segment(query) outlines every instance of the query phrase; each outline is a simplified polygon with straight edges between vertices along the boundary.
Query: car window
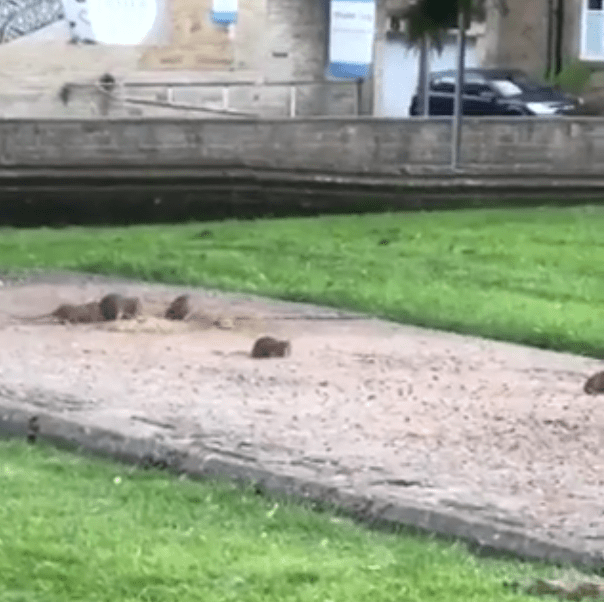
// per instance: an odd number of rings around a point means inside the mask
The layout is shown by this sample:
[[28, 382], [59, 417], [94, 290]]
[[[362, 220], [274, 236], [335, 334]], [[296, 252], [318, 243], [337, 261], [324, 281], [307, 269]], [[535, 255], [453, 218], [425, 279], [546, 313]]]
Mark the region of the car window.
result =
[[503, 97], [509, 97], [521, 94], [522, 93], [522, 89], [512, 81], [508, 80], [500, 79], [502, 80], [491, 80], [491, 83], [496, 89]]
[[466, 82], [463, 88], [464, 94], [472, 96], [479, 96], [485, 93], [492, 93], [491, 88], [487, 85], [482, 83]]
[[432, 80], [430, 87], [432, 91], [439, 92], [449, 93], [453, 93], [455, 89], [455, 83], [453, 78], [448, 77], [445, 77]]
[[533, 81], [526, 77], [518, 76], [514, 76], [514, 83], [519, 87], [525, 92], [537, 92], [549, 89], [549, 87]]

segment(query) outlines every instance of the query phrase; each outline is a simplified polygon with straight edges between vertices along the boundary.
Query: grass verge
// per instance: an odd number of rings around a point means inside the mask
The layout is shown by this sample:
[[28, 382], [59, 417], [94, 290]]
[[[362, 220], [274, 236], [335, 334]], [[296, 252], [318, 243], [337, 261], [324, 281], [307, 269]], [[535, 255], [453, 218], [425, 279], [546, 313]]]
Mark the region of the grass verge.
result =
[[595, 356], [604, 354], [604, 336], [600, 327], [604, 290], [604, 206], [438, 211], [187, 224], [176, 226], [137, 226], [117, 228], [0, 229], [0, 264], [6, 268], [59, 268], [125, 276], [163, 282], [201, 285], [355, 309], [402, 322]]
[[20, 441], [0, 441], [0, 602], [131, 601], [277, 602], [292, 601], [415, 601], [462, 602], [518, 601], [531, 599], [504, 588], [503, 583], [552, 571], [534, 564], [474, 558], [462, 545], [445, 543], [426, 537], [364, 531], [348, 519], [269, 500], [225, 484], [191, 482], [154, 471], [144, 471], [98, 459], [83, 458], [41, 446], [30, 446]]

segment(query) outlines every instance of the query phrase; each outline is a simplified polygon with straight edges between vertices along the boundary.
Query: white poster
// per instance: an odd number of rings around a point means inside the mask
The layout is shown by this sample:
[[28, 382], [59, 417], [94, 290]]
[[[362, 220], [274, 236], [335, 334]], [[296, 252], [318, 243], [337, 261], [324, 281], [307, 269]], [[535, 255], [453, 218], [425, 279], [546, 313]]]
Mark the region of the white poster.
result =
[[142, 42], [153, 26], [157, 12], [157, 0], [86, 0], [89, 7], [89, 17], [96, 42], [107, 44], [138, 45]]
[[158, 11], [157, 0], [63, 0], [66, 18], [68, 20], [73, 40], [122, 45], [136, 45], [141, 43], [153, 27]]
[[238, 10], [237, 0], [213, 0], [212, 11], [211, 13], [212, 21], [220, 25], [229, 25], [235, 23], [237, 19], [237, 8]]
[[362, 78], [368, 75], [372, 62], [375, 25], [375, 0], [331, 0], [330, 9], [330, 26], [329, 49], [330, 73], [336, 77], [349, 78]]

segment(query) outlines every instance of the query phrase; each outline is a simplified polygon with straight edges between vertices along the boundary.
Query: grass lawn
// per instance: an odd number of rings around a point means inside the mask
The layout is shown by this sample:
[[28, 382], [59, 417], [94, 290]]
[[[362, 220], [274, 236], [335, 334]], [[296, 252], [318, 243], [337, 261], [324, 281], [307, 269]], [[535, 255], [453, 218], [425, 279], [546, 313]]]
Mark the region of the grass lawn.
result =
[[363, 530], [347, 519], [261, 498], [253, 493], [224, 484], [192, 482], [154, 471], [144, 471], [97, 459], [93, 460], [18, 441], [0, 441], [0, 602], [132, 601], [177, 602], [199, 601], [274, 602], [300, 601], [343, 602], [429, 602], [492, 602], [531, 600], [514, 592], [502, 584], [538, 574], [547, 575], [552, 569], [512, 561], [477, 559], [462, 546], [406, 534], [388, 534]]
[[604, 354], [604, 206], [438, 211], [246, 221], [232, 221], [163, 226], [140, 226], [116, 228], [0, 229], [0, 266], [8, 269], [24, 267], [64, 268], [168, 282], [207, 286], [350, 308], [403, 322], [596, 356]]

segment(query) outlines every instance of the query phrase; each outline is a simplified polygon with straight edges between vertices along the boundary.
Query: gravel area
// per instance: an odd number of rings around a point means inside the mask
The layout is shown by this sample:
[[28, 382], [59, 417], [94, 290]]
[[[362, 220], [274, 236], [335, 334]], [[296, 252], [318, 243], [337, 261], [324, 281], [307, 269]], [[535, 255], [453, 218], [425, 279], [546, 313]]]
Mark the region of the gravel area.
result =
[[[76, 424], [107, 428], [131, 437], [148, 438], [191, 453], [213, 454], [281, 475], [323, 483], [345, 494], [360, 495], [389, 504], [437, 510], [443, 515], [488, 525], [598, 555], [604, 547], [604, 399], [582, 393], [584, 380], [603, 366], [598, 360], [400, 325], [316, 307], [195, 289], [191, 293], [195, 315], [185, 323], [161, 319], [162, 308], [186, 289], [76, 275], [40, 275], [21, 281], [4, 278], [0, 291], [0, 406], [61, 417]], [[63, 302], [88, 302], [112, 291], [140, 296], [145, 314], [136, 320], [86, 325], [67, 325], [16, 318], [50, 312]], [[255, 338], [267, 334], [291, 340], [292, 354], [286, 358], [257, 360], [248, 356]]]

